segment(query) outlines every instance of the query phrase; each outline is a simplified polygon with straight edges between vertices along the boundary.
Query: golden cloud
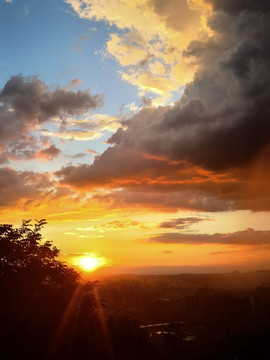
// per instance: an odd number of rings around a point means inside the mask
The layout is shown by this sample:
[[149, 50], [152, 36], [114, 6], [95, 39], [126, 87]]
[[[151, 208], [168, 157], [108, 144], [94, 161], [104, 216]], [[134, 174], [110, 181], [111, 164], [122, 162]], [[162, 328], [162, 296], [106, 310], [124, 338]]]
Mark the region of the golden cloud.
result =
[[[211, 33], [206, 21], [211, 11], [211, 6], [201, 0], [169, 0], [162, 2], [155, 0], [141, 0], [140, 2], [131, 0], [65, 0], [70, 4], [77, 15], [82, 18], [90, 20], [105, 21], [116, 26], [120, 30], [118, 34], [112, 33], [106, 45], [106, 52], [118, 61], [123, 68], [122, 73], [122, 79], [137, 87], [141, 91], [149, 92], [167, 98], [172, 94], [170, 93], [191, 80], [197, 66], [182, 56], [182, 52], [192, 40], [205, 40]], [[157, 106], [161, 104], [162, 100], [158, 100]]]
[[64, 123], [61, 119], [57, 118], [53, 119], [53, 123], [58, 127], [55, 131], [43, 130], [42, 133], [43, 135], [50, 136], [62, 139], [69, 140], [85, 141], [90, 140], [95, 140], [100, 138], [104, 135], [104, 131], [115, 132], [121, 125], [120, 121], [115, 117], [111, 117], [107, 115], [103, 114], [94, 114], [90, 117], [86, 117], [79, 120], [72, 118], [67, 118]]

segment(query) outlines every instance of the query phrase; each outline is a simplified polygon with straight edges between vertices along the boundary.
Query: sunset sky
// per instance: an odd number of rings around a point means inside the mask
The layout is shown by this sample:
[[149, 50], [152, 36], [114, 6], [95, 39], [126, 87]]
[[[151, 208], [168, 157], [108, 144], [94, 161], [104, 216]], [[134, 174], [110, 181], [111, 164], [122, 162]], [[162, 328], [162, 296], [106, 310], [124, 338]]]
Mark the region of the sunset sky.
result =
[[20, 225], [22, 219], [48, 219], [43, 235], [61, 249], [61, 258], [69, 264], [85, 253], [92, 253], [102, 260], [101, 274], [121, 273], [192, 272], [270, 269], [270, 93], [270, 5], [268, 0], [30, 0], [0, 0], [0, 203], [1, 223]]

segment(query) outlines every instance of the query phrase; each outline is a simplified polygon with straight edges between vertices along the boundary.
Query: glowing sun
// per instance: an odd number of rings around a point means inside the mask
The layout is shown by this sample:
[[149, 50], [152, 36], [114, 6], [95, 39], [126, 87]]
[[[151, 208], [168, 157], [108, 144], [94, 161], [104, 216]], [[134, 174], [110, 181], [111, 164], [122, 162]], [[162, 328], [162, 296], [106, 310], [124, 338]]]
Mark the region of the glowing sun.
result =
[[83, 270], [87, 272], [93, 271], [99, 267], [103, 265], [103, 263], [102, 258], [98, 257], [97, 257], [93, 254], [85, 254], [85, 256], [80, 256], [82, 257], [77, 258], [75, 262], [77, 266], [78, 266]]

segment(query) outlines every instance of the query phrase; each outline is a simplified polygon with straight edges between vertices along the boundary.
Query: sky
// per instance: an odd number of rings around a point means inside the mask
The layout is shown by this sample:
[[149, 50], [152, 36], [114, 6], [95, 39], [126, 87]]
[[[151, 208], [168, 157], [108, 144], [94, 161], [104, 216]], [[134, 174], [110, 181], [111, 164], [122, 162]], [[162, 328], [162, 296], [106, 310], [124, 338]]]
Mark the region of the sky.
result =
[[85, 253], [94, 254], [102, 265], [97, 272], [101, 274], [247, 271], [270, 268], [270, 168], [269, 164], [270, 146], [270, 50], [270, 4], [265, 0], [78, 0], [0, 0], [0, 208], [1, 222], [19, 225], [23, 219], [46, 219], [48, 223], [43, 231], [44, 237], [61, 249], [61, 259], [71, 265]]

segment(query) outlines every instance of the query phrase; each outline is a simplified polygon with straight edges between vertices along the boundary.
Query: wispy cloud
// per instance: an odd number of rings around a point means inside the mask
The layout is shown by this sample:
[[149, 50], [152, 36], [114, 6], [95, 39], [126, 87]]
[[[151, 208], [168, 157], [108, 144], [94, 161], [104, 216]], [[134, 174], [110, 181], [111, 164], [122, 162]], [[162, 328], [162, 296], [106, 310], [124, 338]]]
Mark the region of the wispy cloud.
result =
[[42, 132], [43, 135], [48, 136], [59, 138], [67, 140], [75, 140], [82, 141], [95, 140], [100, 138], [104, 136], [105, 132], [114, 132], [120, 127], [122, 127], [121, 121], [116, 117], [111, 117], [107, 115], [98, 113], [90, 116], [89, 115], [83, 116], [79, 119], [69, 118], [65, 118], [64, 122], [61, 118], [55, 118], [51, 121], [56, 127], [55, 131], [51, 131], [47, 129], [43, 129]]
[[133, 220], [126, 219], [124, 220], [117, 220], [110, 222], [102, 224], [89, 227], [79, 228], [76, 229], [79, 231], [97, 231], [101, 232], [114, 231], [118, 231], [125, 230], [133, 228], [142, 228], [145, 226], [144, 225], [138, 222]]
[[188, 217], [186, 218], [181, 218], [173, 219], [169, 221], [163, 222], [158, 226], [161, 228], [168, 228], [183, 229], [187, 228], [193, 224], [195, 224], [204, 221], [208, 221], [212, 219], [206, 218], [192, 217]]

